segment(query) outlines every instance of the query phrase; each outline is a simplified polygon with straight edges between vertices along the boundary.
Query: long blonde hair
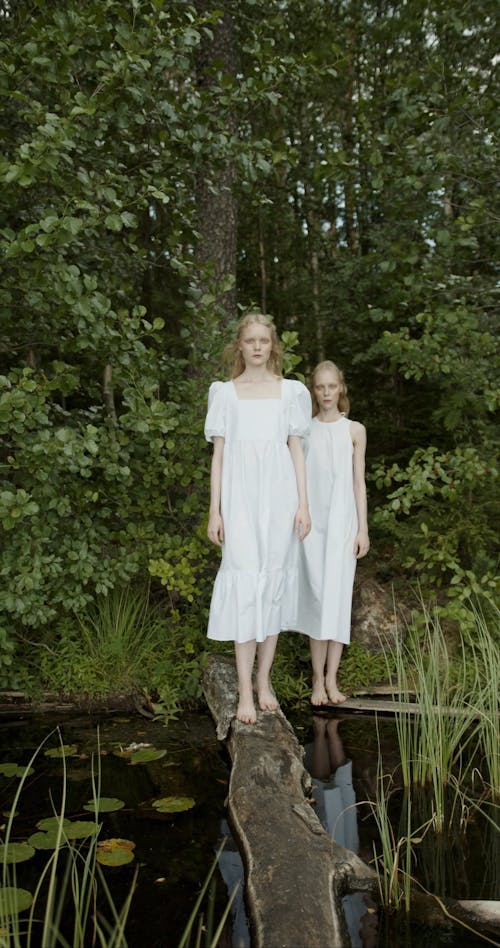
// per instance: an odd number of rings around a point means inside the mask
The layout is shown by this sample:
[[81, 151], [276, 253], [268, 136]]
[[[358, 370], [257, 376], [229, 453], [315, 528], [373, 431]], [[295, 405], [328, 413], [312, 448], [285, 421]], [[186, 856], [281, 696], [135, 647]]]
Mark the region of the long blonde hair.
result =
[[350, 409], [350, 403], [347, 394], [347, 387], [342, 370], [340, 370], [336, 364], [329, 360], [326, 360], [319, 363], [313, 371], [310, 388], [312, 403], [312, 413], [313, 417], [317, 415], [319, 411], [319, 406], [314, 391], [314, 387], [317, 374], [321, 371], [326, 370], [333, 371], [337, 375], [341, 388], [338, 403], [338, 410], [347, 415]]
[[273, 320], [268, 316], [259, 312], [250, 311], [241, 318], [237, 326], [236, 336], [234, 340], [225, 347], [223, 354], [223, 359], [226, 364], [232, 365], [229, 378], [234, 379], [241, 375], [245, 369], [245, 365], [239, 345], [242, 333], [249, 325], [258, 324], [266, 327], [270, 330], [272, 346], [267, 366], [274, 375], [282, 376], [283, 358], [282, 348]]

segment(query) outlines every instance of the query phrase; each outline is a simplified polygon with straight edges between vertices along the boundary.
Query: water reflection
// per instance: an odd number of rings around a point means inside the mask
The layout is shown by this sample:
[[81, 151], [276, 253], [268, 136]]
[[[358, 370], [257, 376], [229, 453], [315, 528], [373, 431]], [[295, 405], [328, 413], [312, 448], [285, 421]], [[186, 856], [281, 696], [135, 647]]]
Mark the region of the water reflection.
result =
[[[304, 765], [311, 775], [313, 783], [312, 793], [318, 817], [329, 834], [338, 844], [354, 852], [359, 853], [359, 836], [358, 832], [356, 798], [352, 780], [352, 761], [347, 758], [339, 730], [342, 718], [315, 716], [313, 718], [313, 742], [304, 746], [305, 754]], [[378, 917], [375, 904], [368, 894], [354, 893], [343, 897], [342, 905], [353, 948], [375, 948], [378, 942]]]
[[219, 869], [227, 889], [228, 899], [233, 893], [236, 885], [239, 885], [231, 907], [231, 921], [232, 925], [231, 948], [250, 948], [251, 943], [244, 901], [244, 870], [243, 863], [236, 844], [233, 838], [227, 821], [222, 819], [220, 825], [220, 836], [216, 849], [218, 849], [223, 839], [225, 840], [224, 848], [219, 858]]

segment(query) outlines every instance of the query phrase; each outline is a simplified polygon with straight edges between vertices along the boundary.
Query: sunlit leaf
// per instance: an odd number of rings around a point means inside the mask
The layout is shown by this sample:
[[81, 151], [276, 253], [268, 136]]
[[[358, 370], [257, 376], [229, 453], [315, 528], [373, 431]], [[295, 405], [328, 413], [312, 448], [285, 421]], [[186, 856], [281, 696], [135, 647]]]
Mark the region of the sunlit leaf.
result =
[[[113, 812], [119, 810], [125, 805], [124, 801], [117, 798], [112, 798], [102, 797], [98, 799], [97, 804], [98, 812]], [[95, 812], [95, 805], [96, 801], [90, 799], [87, 804], [82, 808], [90, 812]]]
[[71, 756], [75, 756], [78, 750], [76, 744], [72, 744], [68, 745], [64, 744], [64, 745], [44, 751], [45, 757], [54, 758], [59, 758]]
[[124, 865], [130, 862], [134, 859], [133, 849], [135, 848], [135, 843], [129, 840], [117, 838], [105, 840], [98, 843], [96, 859], [100, 864], [108, 866], [117, 866]]
[[7, 844], [0, 844], [0, 864], [8, 864], [24, 862], [32, 858], [35, 853], [33, 846], [25, 842], [10, 842]]
[[28, 891], [24, 889], [11, 887], [0, 887], [0, 916], [10, 916], [15, 915], [27, 909], [31, 906], [33, 899], [32, 894]]
[[196, 805], [195, 800], [190, 797], [181, 797], [169, 796], [153, 801], [152, 805], [159, 813], [172, 813], [185, 811], [190, 809]]

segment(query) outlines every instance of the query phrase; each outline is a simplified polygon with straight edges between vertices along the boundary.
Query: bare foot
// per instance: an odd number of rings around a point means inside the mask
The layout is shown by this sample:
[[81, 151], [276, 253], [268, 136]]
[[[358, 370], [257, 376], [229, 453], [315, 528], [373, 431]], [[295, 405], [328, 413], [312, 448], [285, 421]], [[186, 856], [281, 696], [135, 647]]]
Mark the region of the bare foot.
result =
[[328, 698], [329, 703], [334, 704], [339, 704], [345, 702], [348, 697], [341, 693], [336, 685], [332, 685], [330, 686], [327, 681], [326, 686], [326, 690]]
[[257, 719], [255, 706], [254, 704], [252, 691], [250, 694], [242, 693], [239, 697], [237, 712], [237, 719], [244, 724], [255, 724]]
[[325, 705], [329, 703], [329, 699], [325, 688], [324, 679], [315, 679], [313, 675], [313, 684], [311, 698], [311, 704], [315, 706]]
[[256, 683], [256, 687], [259, 705], [259, 706], [262, 711], [275, 711], [279, 708], [279, 704], [276, 698], [271, 691], [268, 680], [261, 683], [257, 676]]

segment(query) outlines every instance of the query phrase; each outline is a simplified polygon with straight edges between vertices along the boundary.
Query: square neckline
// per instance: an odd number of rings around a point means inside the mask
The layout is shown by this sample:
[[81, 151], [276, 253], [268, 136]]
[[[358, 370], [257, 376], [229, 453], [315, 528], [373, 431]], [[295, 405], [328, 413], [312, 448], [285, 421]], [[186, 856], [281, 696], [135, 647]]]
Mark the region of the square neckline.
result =
[[234, 395], [237, 402], [267, 402], [271, 401], [276, 402], [281, 402], [283, 399], [283, 383], [284, 379], [282, 377], [279, 381], [280, 389], [280, 393], [279, 397], [250, 398], [238, 398], [237, 390], [234, 379], [230, 380]]

